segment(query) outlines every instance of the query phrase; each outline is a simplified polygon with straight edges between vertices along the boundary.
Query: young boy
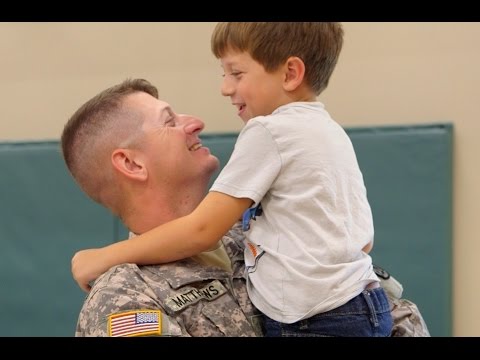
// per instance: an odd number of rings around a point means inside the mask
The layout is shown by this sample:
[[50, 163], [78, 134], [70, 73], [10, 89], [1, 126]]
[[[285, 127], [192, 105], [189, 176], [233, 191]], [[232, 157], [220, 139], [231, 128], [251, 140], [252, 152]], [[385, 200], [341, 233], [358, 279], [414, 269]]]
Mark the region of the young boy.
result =
[[[72, 260], [72, 271], [77, 282], [86, 290], [87, 283], [112, 266], [124, 262], [143, 264], [168, 262], [194, 255], [214, 246], [242, 215], [246, 234], [245, 260], [249, 295], [255, 306], [265, 314], [266, 336], [390, 336], [392, 321], [387, 298], [373, 270], [371, 258], [368, 254], [373, 243], [373, 220], [363, 180], [351, 141], [340, 125], [335, 122], [316, 98], [326, 87], [337, 62], [343, 42], [343, 30], [339, 23], [219, 23], [212, 34], [212, 51], [221, 62], [224, 72], [222, 95], [229, 96], [245, 126], [239, 134], [233, 154], [203, 201], [191, 214], [168, 223], [130, 240], [119, 242], [104, 248], [78, 252]], [[197, 144], [185, 144], [192, 151], [209, 151]]]

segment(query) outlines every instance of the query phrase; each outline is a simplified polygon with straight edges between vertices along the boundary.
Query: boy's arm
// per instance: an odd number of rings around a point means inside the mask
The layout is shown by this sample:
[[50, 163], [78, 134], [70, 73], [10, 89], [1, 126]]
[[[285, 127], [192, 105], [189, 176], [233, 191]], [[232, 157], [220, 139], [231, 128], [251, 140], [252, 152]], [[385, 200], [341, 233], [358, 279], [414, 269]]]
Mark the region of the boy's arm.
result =
[[135, 263], [141, 265], [171, 262], [198, 254], [210, 248], [218, 242], [221, 238], [238, 220], [246, 209], [252, 204], [252, 200], [247, 198], [235, 198], [225, 194], [211, 191], [191, 214], [174, 220], [157, 227], [143, 234], [127, 240], [120, 241], [102, 248], [83, 250], [76, 253], [72, 259], [72, 272], [74, 278], [82, 289], [86, 291], [90, 289], [88, 283], [113, 266], [124, 263]]
[[373, 241], [369, 242], [367, 245], [366, 244], [362, 250], [364, 252], [368, 254], [369, 254], [373, 247]]

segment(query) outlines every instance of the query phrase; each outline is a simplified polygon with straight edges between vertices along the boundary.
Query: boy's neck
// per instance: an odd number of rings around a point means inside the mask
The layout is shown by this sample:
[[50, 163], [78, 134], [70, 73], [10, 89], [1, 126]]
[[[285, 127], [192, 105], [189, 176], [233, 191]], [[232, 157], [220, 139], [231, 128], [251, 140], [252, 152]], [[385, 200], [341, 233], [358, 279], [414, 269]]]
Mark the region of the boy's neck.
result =
[[286, 93], [286, 97], [290, 100], [284, 103], [283, 105], [294, 102], [313, 102], [317, 101], [317, 97], [315, 93], [313, 92], [309, 86], [304, 83], [298, 87], [294, 90]]
[[296, 97], [294, 94], [287, 94], [289, 95], [287, 99], [280, 104], [280, 105], [276, 107], [278, 108], [282, 106], [297, 102], [314, 102], [318, 101], [315, 95], [307, 94], [309, 95], [299, 95], [298, 93]]

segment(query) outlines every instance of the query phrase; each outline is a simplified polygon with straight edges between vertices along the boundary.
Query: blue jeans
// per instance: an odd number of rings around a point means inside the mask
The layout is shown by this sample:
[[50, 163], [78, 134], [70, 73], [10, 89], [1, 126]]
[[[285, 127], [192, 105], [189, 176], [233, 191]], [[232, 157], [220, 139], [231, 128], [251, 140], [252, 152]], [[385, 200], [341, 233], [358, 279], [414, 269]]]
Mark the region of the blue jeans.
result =
[[309, 318], [290, 324], [281, 323], [271, 319], [264, 315], [265, 336], [270, 337], [325, 337], [329, 336], [346, 337], [383, 337], [390, 336], [393, 324], [388, 300], [383, 288], [379, 287], [369, 290], [365, 290], [345, 304], [339, 307], [329, 311], [315, 315]]

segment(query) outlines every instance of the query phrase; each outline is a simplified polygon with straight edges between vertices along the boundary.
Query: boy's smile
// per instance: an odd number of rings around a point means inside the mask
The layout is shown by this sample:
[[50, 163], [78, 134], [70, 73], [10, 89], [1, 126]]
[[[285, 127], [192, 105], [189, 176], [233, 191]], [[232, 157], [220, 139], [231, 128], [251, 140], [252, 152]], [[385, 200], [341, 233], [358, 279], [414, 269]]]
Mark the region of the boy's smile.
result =
[[277, 108], [287, 101], [283, 87], [284, 75], [282, 66], [277, 70], [270, 73], [266, 72], [263, 66], [252, 58], [247, 52], [236, 52], [230, 51], [221, 58], [221, 65], [224, 71], [224, 76], [221, 88], [221, 92], [223, 96], [229, 96], [233, 105], [237, 108], [237, 115], [245, 122], [256, 116], [265, 116], [270, 114]]

